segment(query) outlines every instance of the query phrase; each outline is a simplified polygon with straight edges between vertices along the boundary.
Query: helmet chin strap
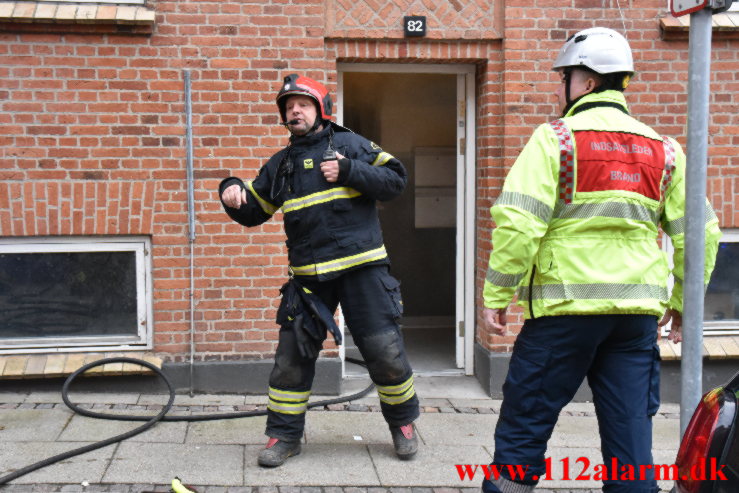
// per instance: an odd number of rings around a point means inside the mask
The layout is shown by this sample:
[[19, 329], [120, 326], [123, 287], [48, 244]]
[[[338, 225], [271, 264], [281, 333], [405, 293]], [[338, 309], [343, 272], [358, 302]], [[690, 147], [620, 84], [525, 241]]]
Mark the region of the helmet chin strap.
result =
[[312, 126], [306, 133], [301, 135], [296, 135], [288, 126], [288, 130], [290, 130], [292, 137], [290, 138], [297, 137], [307, 137], [312, 135], [316, 133], [321, 125], [323, 121], [321, 118], [316, 118], [313, 125]]
[[565, 79], [565, 90], [566, 102], [568, 106], [571, 104], [570, 93], [571, 95], [571, 78], [572, 70], [571, 68], [567, 68], [564, 73]]
[[573, 70], [572, 67], [567, 67], [564, 72], [565, 80], [565, 93], [566, 105], [562, 112], [562, 116], [563, 118], [577, 101], [589, 93], [582, 94], [573, 100], [571, 98], [571, 75]]
[[562, 113], [562, 117], [566, 114], [574, 103], [571, 99], [571, 79], [572, 69], [573, 68], [569, 67], [564, 69], [565, 87], [565, 95], [566, 105]]
[[306, 136], [308, 136], [312, 135], [317, 132], [319, 127], [321, 126], [322, 120], [319, 116], [317, 116], [312, 127], [311, 128], [306, 134]]

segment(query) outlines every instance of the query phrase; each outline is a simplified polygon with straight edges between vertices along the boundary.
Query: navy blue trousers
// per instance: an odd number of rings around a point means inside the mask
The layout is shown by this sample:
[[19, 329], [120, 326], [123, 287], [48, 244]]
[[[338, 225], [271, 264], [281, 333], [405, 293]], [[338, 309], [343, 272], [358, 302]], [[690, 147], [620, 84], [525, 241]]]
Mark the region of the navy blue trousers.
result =
[[[657, 345], [657, 317], [648, 315], [544, 316], [526, 321], [515, 343], [503, 391], [503, 399], [500, 416], [495, 432], [494, 465], [529, 465], [525, 478], [516, 478], [517, 482], [534, 485], [545, 472], [545, 455], [547, 444], [562, 408], [569, 403], [586, 376], [592, 392], [599, 426], [603, 464], [610, 467], [614, 457], [619, 467], [619, 479], [624, 467], [634, 466], [636, 481], [604, 479], [603, 491], [611, 493], [651, 493], [659, 491], [651, 468], [646, 470], [645, 479], [639, 480], [639, 465], [652, 465], [652, 418], [659, 406], [659, 351]], [[486, 479], [481, 489], [487, 493], [499, 493], [498, 488]], [[570, 463], [575, 465], [576, 457], [570, 457]], [[553, 465], [552, 476], [559, 472]], [[592, 464], [588, 474], [595, 472]], [[558, 458], [554, 463], [560, 465]]]

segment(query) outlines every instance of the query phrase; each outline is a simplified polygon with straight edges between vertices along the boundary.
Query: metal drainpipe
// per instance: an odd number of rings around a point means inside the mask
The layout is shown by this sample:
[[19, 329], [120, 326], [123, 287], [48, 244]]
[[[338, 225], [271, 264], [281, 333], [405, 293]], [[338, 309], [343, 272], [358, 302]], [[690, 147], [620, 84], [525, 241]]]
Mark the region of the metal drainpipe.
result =
[[192, 398], [194, 394], [194, 380], [193, 376], [194, 370], [194, 254], [195, 232], [194, 191], [193, 166], [192, 121], [191, 88], [190, 70], [184, 70], [185, 100], [186, 126], [186, 157], [187, 179], [187, 199], [189, 226], [188, 236], [190, 249], [190, 287], [189, 291], [190, 303], [190, 355], [189, 378], [189, 394]]

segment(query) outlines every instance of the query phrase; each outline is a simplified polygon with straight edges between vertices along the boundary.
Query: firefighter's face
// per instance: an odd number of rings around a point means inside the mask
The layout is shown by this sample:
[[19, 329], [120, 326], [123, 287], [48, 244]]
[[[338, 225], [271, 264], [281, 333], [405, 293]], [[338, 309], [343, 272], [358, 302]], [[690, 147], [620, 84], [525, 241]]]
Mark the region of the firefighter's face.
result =
[[288, 97], [286, 101], [286, 117], [287, 121], [292, 121], [297, 120], [296, 124], [289, 124], [288, 127], [291, 132], [296, 135], [305, 135], [313, 126], [317, 117], [317, 109], [314, 100], [308, 96], [300, 95], [294, 95]]

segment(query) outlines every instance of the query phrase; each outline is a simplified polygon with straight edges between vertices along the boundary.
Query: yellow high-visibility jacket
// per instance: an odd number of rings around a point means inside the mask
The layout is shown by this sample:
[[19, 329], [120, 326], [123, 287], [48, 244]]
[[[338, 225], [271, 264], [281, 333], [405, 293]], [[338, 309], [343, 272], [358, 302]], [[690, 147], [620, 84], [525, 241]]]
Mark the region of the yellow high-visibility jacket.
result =
[[[623, 94], [616, 90], [585, 95], [559, 120], [538, 127], [515, 162], [491, 211], [496, 226], [492, 235], [493, 246], [483, 292], [484, 306], [490, 308], [506, 308], [516, 293], [527, 318], [558, 315], [613, 314], [650, 314], [661, 316], [667, 307], [682, 312], [685, 212], [685, 156], [679, 144], [672, 138], [664, 139], [652, 129], [629, 115]], [[705, 280], [707, 284], [714, 266], [720, 235], [717, 217], [706, 201]], [[674, 246], [673, 271], [675, 283], [670, 297], [667, 288], [669, 269], [667, 256], [658, 245], [659, 226], [669, 235]]]

